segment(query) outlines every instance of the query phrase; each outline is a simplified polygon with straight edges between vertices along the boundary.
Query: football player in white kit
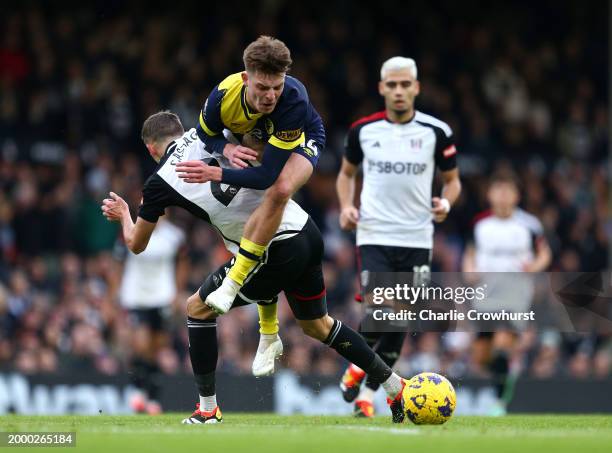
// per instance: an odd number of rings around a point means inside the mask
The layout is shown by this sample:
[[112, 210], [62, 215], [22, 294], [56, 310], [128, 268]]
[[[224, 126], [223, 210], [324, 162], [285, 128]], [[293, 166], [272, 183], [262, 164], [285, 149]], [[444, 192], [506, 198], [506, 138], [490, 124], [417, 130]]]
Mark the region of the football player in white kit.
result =
[[[357, 229], [356, 239], [362, 280], [370, 272], [408, 272], [419, 274], [427, 280], [430, 270], [434, 226], [431, 221], [442, 222], [446, 218], [453, 204], [459, 196], [461, 187], [456, 161], [456, 149], [450, 127], [445, 123], [431, 116], [416, 110], [414, 104], [420, 89], [415, 61], [409, 58], [393, 57], [382, 64], [379, 94], [384, 97], [385, 110], [363, 118], [353, 123], [346, 137], [345, 154], [337, 181], [337, 191], [340, 203], [340, 226], [346, 230]], [[365, 372], [350, 364], [343, 376], [340, 387], [347, 402], [355, 401], [355, 415], [369, 417], [374, 415], [372, 400], [378, 386], [368, 379], [364, 387]], [[401, 351], [406, 332], [365, 332], [360, 326], [360, 331], [369, 344], [377, 351], [389, 366], [393, 366]], [[356, 175], [361, 164], [364, 177], [359, 209], [354, 205]], [[443, 182], [442, 195], [432, 197], [432, 185], [436, 167], [440, 170]]]
[[[552, 257], [550, 248], [544, 236], [542, 225], [536, 217], [518, 208], [520, 192], [517, 180], [512, 175], [500, 174], [491, 179], [487, 194], [490, 209], [476, 216], [473, 228], [473, 239], [466, 247], [463, 259], [463, 272], [480, 272], [480, 284], [487, 284], [487, 295], [486, 304], [481, 307], [480, 311], [497, 311], [524, 312], [531, 306], [534, 293], [534, 281], [528, 273], [544, 271], [549, 265]], [[496, 406], [492, 408], [491, 415], [504, 415], [511, 398], [514, 379], [510, 372], [510, 361], [516, 342], [516, 335], [511, 329], [500, 327], [495, 328], [495, 332], [479, 332], [474, 347], [478, 361], [488, 366], [494, 381], [498, 400]], [[517, 325], [507, 327], [522, 327]]]
[[131, 371], [130, 375], [134, 384], [141, 392], [134, 395], [130, 403], [135, 412], [146, 412], [154, 416], [162, 411], [159, 402], [159, 389], [155, 379], [158, 369], [156, 361], [159, 350], [166, 345], [168, 341], [165, 327], [165, 323], [171, 311], [171, 306], [177, 295], [177, 282], [184, 281], [187, 269], [187, 262], [185, 250], [185, 239], [183, 231], [168, 220], [162, 217], [152, 235], [146, 250], [137, 255], [127, 249], [126, 253], [119, 294], [120, 303], [128, 312], [131, 327], [130, 332], [132, 347]]
[[[327, 314], [326, 293], [322, 272], [323, 242], [321, 234], [312, 219], [293, 200], [288, 201], [280, 226], [255, 271], [250, 273], [245, 283], [234, 300], [231, 308], [252, 303], [265, 305], [276, 304], [276, 296], [283, 290], [295, 318], [305, 334], [322, 342], [351, 362], [366, 370], [372, 381], [382, 386], [387, 394], [393, 422], [402, 422], [404, 418], [402, 391], [406, 383], [374, 352], [357, 332]], [[231, 166], [225, 156], [214, 156], [208, 153], [193, 128], [185, 133], [178, 117], [170, 112], [160, 112], [145, 120], [142, 136], [147, 148], [159, 165], [143, 187], [143, 200], [135, 224], [124, 200], [114, 193], [103, 201], [102, 212], [108, 220], [121, 222], [124, 239], [129, 248], [136, 253], [144, 251], [158, 220], [168, 206], [179, 206], [212, 225], [218, 230], [230, 252], [237, 253], [243, 231], [248, 218], [262, 200], [265, 192], [212, 182], [190, 184], [179, 177], [173, 167], [184, 160], [204, 159], [208, 165]], [[182, 422], [188, 424], [210, 424], [222, 421], [222, 415], [217, 403], [215, 389], [215, 374], [217, 359], [216, 313], [204, 302], [209, 294], [220, 286], [231, 265], [231, 260], [209, 276], [199, 290], [187, 300], [189, 351], [200, 400], [194, 413]]]

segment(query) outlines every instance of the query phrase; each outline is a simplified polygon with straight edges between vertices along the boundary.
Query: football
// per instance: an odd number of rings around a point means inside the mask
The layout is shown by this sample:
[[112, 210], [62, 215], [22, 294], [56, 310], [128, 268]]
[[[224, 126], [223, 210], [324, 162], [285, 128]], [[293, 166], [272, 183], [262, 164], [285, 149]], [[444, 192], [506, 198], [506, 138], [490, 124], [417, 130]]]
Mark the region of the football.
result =
[[407, 382], [403, 392], [404, 406], [404, 410], [407, 418], [415, 424], [442, 424], [450, 419], [454, 411], [456, 404], [456, 394], [452, 384], [443, 376], [435, 373], [427, 372], [416, 375]]

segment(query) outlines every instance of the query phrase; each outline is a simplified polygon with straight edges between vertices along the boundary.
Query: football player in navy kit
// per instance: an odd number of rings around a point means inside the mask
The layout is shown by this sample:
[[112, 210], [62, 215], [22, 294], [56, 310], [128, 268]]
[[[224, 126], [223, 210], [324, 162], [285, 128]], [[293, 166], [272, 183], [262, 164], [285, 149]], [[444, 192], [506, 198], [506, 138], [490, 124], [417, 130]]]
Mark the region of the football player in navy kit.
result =
[[[358, 256], [362, 275], [372, 272], [410, 272], [426, 279], [429, 274], [433, 241], [433, 222], [443, 222], [462, 190], [456, 163], [456, 151], [450, 127], [446, 123], [416, 110], [413, 103], [420, 90], [415, 60], [394, 56], [382, 65], [379, 92], [385, 101], [385, 110], [355, 121], [347, 134], [345, 154], [337, 181], [337, 190], [340, 203], [340, 226], [346, 230], [357, 230]], [[365, 379], [365, 372], [350, 364], [342, 378], [341, 387], [346, 402], [356, 401], [355, 415], [368, 417], [374, 414], [372, 400], [378, 385]], [[360, 327], [360, 332], [390, 367], [399, 357], [406, 332], [364, 332]], [[359, 210], [355, 205], [355, 180], [361, 163], [364, 177]], [[442, 195], [431, 197], [435, 166], [440, 170], [443, 182]]]
[[[243, 57], [245, 70], [228, 76], [211, 92], [201, 112], [197, 129], [198, 135], [209, 150], [224, 155], [243, 169], [229, 169], [206, 165], [202, 161], [183, 162], [175, 168], [185, 181], [195, 183], [218, 182], [256, 189], [268, 189], [262, 203], [250, 218], [245, 228], [236, 260], [220, 288], [208, 295], [206, 303], [218, 313], [226, 313], [240, 288], [255, 270], [280, 223], [284, 208], [291, 197], [310, 177], [325, 143], [325, 133], [321, 118], [311, 103], [304, 85], [297, 79], [286, 74], [292, 62], [289, 49], [279, 40], [262, 35], [245, 49]], [[229, 143], [223, 133], [225, 128], [245, 144], [250, 140], [260, 140], [265, 143], [263, 159], [260, 166], [246, 166], [246, 161], [254, 161], [253, 149]]]

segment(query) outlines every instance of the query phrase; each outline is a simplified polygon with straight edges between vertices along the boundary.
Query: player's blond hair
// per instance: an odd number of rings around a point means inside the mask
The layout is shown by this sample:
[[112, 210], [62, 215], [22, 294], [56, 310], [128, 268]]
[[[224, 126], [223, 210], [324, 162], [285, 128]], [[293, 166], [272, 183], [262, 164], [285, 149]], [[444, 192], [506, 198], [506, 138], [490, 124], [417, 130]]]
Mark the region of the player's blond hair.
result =
[[290, 69], [292, 62], [290, 51], [286, 45], [281, 41], [273, 37], [262, 35], [246, 47], [243, 54], [243, 58], [245, 69], [249, 72], [260, 72], [264, 74], [270, 74], [274, 75], [278, 74], [285, 73]]
[[417, 65], [414, 59], [400, 56], [395, 56], [385, 61], [382, 66], [380, 72], [381, 80], [383, 80], [388, 72], [402, 70], [407, 69], [411, 72], [415, 79], [419, 78], [418, 77]]

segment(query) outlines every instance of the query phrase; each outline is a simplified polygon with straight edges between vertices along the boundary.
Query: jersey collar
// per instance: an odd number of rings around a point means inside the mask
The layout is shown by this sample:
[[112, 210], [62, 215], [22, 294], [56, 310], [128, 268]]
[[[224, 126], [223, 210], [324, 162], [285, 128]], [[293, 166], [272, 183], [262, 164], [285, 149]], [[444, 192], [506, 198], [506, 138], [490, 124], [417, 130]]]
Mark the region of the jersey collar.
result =
[[257, 115], [261, 116], [261, 113], [251, 111], [247, 102], [246, 95], [247, 86], [243, 83], [241, 90], [240, 97], [241, 106], [243, 110], [243, 112], [247, 120], [251, 120], [256, 118], [253, 117], [257, 117]]
[[410, 123], [414, 121], [415, 118], [417, 113], [416, 109], [415, 109], [411, 118], [405, 121], [401, 122], [397, 122], [393, 121], [388, 117], [386, 109], [385, 112], [385, 120], [390, 123], [396, 125], [405, 125]]

